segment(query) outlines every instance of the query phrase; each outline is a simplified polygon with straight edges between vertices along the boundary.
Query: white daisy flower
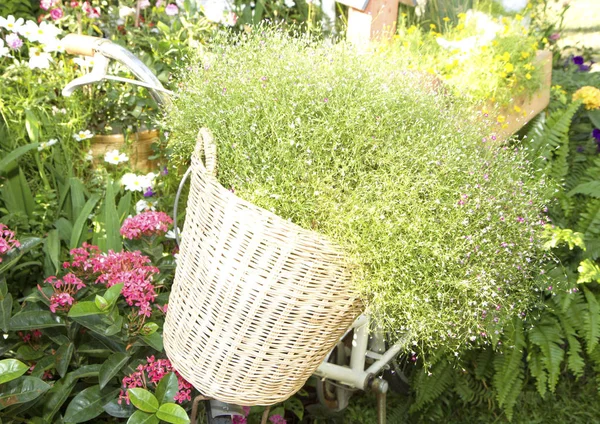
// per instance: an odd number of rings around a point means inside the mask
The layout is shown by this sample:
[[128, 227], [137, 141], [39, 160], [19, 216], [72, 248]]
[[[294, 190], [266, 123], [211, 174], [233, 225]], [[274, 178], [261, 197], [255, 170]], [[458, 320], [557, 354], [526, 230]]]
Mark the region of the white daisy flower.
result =
[[49, 53], [43, 52], [37, 47], [31, 47], [29, 50], [30, 57], [28, 65], [31, 69], [39, 68], [40, 69], [45, 69], [49, 68], [50, 61], [52, 61], [52, 57]]
[[9, 53], [9, 48], [4, 46], [4, 40], [0, 39], [0, 57], [7, 56]]
[[41, 151], [57, 143], [59, 141], [56, 139], [51, 139], [47, 142], [41, 142], [39, 147], [38, 145], [38, 151]]
[[104, 157], [105, 162], [115, 165], [126, 162], [129, 160], [128, 156], [124, 153], [120, 153], [119, 150], [115, 149], [106, 153]]
[[124, 186], [125, 190], [130, 191], [137, 191], [142, 192], [148, 188], [147, 183], [145, 176], [133, 174], [134, 173], [127, 173], [122, 177], [121, 182]]
[[12, 32], [19, 32], [21, 28], [22, 28], [24, 23], [24, 19], [23, 18], [15, 19], [14, 15], [10, 15], [6, 18], [0, 16], [0, 27]]
[[77, 141], [83, 141], [83, 140], [92, 138], [95, 135], [89, 130], [82, 131], [84, 130], [80, 131], [76, 134], [73, 135], [73, 138]]
[[140, 213], [148, 210], [155, 211], [155, 204], [156, 202], [149, 201], [144, 199], [142, 199], [137, 202], [135, 206], [136, 210], [136, 214], [140, 214]]
[[84, 157], [84, 160], [88, 161], [92, 161], [93, 159], [93, 152], [90, 148]]

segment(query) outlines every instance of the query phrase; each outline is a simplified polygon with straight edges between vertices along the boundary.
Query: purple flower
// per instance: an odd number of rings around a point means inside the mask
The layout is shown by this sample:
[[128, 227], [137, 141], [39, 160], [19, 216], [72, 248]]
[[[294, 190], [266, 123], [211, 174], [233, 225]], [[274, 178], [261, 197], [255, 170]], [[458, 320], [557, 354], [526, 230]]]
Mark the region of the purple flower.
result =
[[584, 58], [581, 56], [575, 56], [572, 58], [572, 62], [577, 65], [582, 65], [584, 62]]
[[8, 46], [12, 49], [16, 50], [20, 48], [23, 44], [23, 42], [16, 33], [11, 33], [6, 36], [6, 42]]
[[165, 9], [165, 13], [169, 16], [173, 16], [178, 14], [179, 10], [176, 4], [170, 3]]
[[561, 36], [560, 33], [554, 33], [549, 36], [549, 39], [553, 41], [557, 41], [560, 37]]
[[584, 153], [585, 150], [583, 146], [577, 146], [576, 151], [579, 153]]
[[578, 65], [580, 73], [581, 72], [588, 72], [591, 68], [591, 64], [589, 65], [581, 64], [583, 65]]
[[144, 197], [151, 197], [155, 194], [152, 189], [152, 187], [148, 187], [146, 191], [143, 193]]
[[284, 418], [284, 417], [278, 414], [277, 414], [269, 417], [269, 421], [274, 424], [286, 424], [287, 422]]
[[161, 172], [162, 175], [168, 175], [169, 171], [168, 173], [168, 169], [166, 165], [165, 168], [164, 166]]
[[592, 135], [596, 142], [600, 142], [600, 129], [596, 128], [594, 128], [592, 132]]

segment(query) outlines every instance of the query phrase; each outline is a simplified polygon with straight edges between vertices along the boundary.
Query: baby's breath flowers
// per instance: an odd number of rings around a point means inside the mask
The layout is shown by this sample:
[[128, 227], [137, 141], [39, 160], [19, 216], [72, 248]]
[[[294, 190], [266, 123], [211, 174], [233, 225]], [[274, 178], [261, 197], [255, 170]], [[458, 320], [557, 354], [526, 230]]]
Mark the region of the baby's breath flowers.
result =
[[[345, 249], [356, 285], [367, 306], [392, 341], [409, 332], [418, 346], [413, 351], [443, 346], [458, 352], [465, 346], [489, 340], [514, 318], [529, 310], [540, 294], [534, 290], [545, 256], [538, 239], [542, 229], [545, 184], [530, 173], [524, 152], [486, 141], [495, 139], [479, 118], [472, 101], [453, 96], [438, 87], [426, 73], [403, 69], [403, 51], [391, 49], [359, 53], [343, 44], [326, 47], [310, 39], [291, 39], [268, 29], [219, 46], [218, 54], [198, 60], [199, 65], [189, 69], [170, 112], [171, 146], [177, 156], [188, 159], [201, 121], [213, 131], [218, 150], [218, 180], [236, 195], [297, 224], [325, 235]], [[521, 51], [508, 53], [517, 73]], [[497, 71], [504, 67], [505, 61], [497, 63]]]

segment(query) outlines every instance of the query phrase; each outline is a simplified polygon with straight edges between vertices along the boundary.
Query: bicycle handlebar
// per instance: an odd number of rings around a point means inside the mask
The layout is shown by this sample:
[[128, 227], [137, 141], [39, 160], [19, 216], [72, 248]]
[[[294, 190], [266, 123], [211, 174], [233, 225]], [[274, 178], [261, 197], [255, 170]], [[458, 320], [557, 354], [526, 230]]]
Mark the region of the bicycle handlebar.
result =
[[73, 34], [69, 34], [63, 38], [63, 42], [65, 47], [65, 51], [70, 54], [84, 56], [93, 57], [98, 46], [104, 42], [108, 41], [108, 40], [96, 37], [85, 35]]

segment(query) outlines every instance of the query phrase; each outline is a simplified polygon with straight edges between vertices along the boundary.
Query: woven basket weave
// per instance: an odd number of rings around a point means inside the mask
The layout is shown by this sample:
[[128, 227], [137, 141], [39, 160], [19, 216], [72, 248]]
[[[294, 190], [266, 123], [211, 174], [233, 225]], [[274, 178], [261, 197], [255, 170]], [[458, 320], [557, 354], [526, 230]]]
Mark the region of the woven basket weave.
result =
[[[300, 389], [360, 312], [360, 303], [356, 294], [351, 288], [350, 275], [344, 256], [339, 248], [317, 233], [305, 230], [269, 212], [239, 198], [220, 184], [215, 177], [216, 149], [209, 131], [201, 129], [192, 161], [192, 177], [182, 241], [164, 329], [164, 344], [167, 355], [179, 373], [203, 394], [219, 400], [240, 405], [270, 405], [286, 399]], [[202, 152], [205, 156], [206, 168], [200, 157]]]

